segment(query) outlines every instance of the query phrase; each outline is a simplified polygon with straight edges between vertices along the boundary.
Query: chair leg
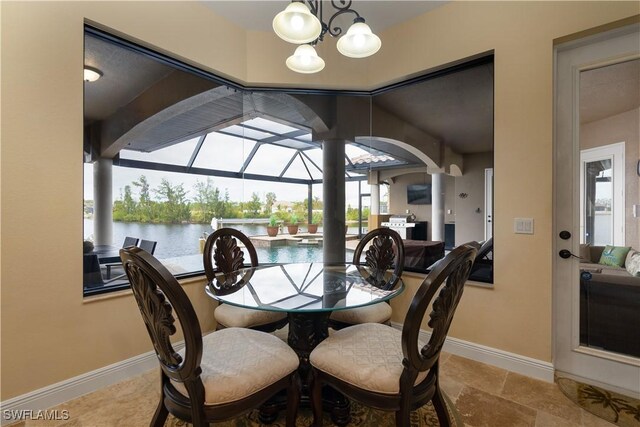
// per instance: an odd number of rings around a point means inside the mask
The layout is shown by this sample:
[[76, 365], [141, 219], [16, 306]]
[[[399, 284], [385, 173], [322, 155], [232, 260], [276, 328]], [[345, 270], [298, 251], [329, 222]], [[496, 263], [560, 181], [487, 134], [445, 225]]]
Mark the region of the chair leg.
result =
[[160, 393], [160, 401], [151, 421], [151, 427], [160, 427], [164, 426], [164, 423], [167, 419], [169, 412], [164, 404], [164, 387], [162, 387], [162, 391]]
[[301, 392], [301, 384], [300, 377], [297, 371], [290, 377], [290, 384], [287, 391], [287, 399], [286, 422], [286, 427], [296, 427], [297, 410], [299, 405]]
[[322, 382], [319, 380], [317, 371], [312, 366], [312, 371], [310, 377], [310, 383], [309, 385], [311, 396], [312, 411], [314, 420], [313, 425], [315, 427], [321, 427], [323, 418], [322, 403]]
[[400, 408], [399, 410], [395, 412], [396, 423], [396, 427], [410, 427], [410, 414], [411, 410], [410, 403], [409, 399], [401, 399]]
[[185, 381], [184, 385], [187, 390], [190, 402], [191, 408], [192, 423], [194, 427], [208, 427], [209, 423], [206, 421], [206, 417], [204, 411], [204, 387], [201, 382], [196, 383], [195, 381]]
[[441, 391], [437, 384], [435, 393], [432, 399], [432, 402], [434, 407], [441, 427], [449, 427], [451, 424], [448, 411], [447, 406]]

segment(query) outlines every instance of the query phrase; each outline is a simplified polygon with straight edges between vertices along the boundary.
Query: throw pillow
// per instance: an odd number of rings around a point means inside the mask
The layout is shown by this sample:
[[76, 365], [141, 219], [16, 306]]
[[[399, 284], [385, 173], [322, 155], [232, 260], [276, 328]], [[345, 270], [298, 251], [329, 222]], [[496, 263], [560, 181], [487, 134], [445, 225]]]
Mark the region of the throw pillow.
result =
[[624, 247], [607, 245], [603, 251], [600, 259], [599, 264], [618, 267], [622, 267], [624, 265], [625, 259], [631, 247]]
[[590, 247], [590, 243], [585, 243], [587, 244], [580, 244], [579, 249], [579, 255], [580, 259], [584, 262], [591, 262]]
[[626, 271], [632, 276], [636, 277], [640, 277], [640, 252], [631, 249], [629, 252], [625, 261]]

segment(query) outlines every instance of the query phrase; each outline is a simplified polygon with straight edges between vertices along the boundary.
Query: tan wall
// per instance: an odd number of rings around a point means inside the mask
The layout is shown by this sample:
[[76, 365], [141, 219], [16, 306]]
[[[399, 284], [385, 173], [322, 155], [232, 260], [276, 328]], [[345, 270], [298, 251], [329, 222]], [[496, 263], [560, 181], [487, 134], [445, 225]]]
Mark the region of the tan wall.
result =
[[[456, 225], [455, 232], [455, 241], [456, 245], [462, 244], [471, 241], [475, 241], [479, 242], [484, 240], [485, 196], [485, 169], [493, 167], [493, 152], [481, 153], [464, 155], [464, 172], [462, 176], [454, 178], [455, 182], [455, 221]], [[464, 198], [458, 197], [460, 193], [466, 193], [468, 197]]]
[[625, 142], [625, 231], [626, 245], [636, 248], [640, 247], [640, 229], [638, 225], [639, 219], [633, 216], [633, 204], [640, 204], [640, 185], [637, 170], [637, 163], [640, 158], [640, 109], [635, 109], [600, 120], [580, 125], [580, 149], [587, 149], [621, 142]]
[[[232, 35], [235, 29], [224, 22], [216, 23], [205, 7], [195, 3], [122, 3], [2, 2], [1, 45], [2, 82], [1, 175], [2, 185], [1, 250], [3, 263], [1, 273], [1, 401], [143, 353], [152, 349], [138, 310], [131, 295], [87, 303], [82, 298], [82, 230], [83, 166], [81, 153], [83, 136], [83, 86], [81, 74], [83, 59], [83, 21], [86, 17], [171, 51], [179, 57], [190, 58], [231, 74], [244, 74], [245, 62], [242, 55], [234, 55], [233, 40], [239, 40], [238, 50], [244, 45], [243, 32], [227, 38], [229, 42], [213, 49], [210, 40], [223, 37], [223, 30]], [[203, 330], [211, 330], [214, 324], [212, 313], [214, 305], [205, 294], [202, 280], [184, 286], [195, 305]]]
[[[639, 13], [639, 4], [608, 2], [451, 2], [400, 27], [395, 27], [384, 33], [384, 54], [375, 58], [370, 80], [389, 82], [398, 80], [398, 76], [414, 74], [421, 70], [490, 50], [495, 52], [494, 127], [495, 172], [494, 237], [497, 248], [505, 248], [495, 253], [494, 287], [490, 289], [468, 287], [449, 334], [458, 338], [546, 361], [552, 359], [552, 196], [553, 44], [555, 39]], [[532, 217], [535, 221], [535, 235], [515, 235], [512, 226], [514, 217]], [[420, 41], [406, 44], [406, 39]]]
[[[551, 261], [552, 43], [557, 38], [639, 13], [637, 2], [591, 2], [587, 3], [525, 2], [518, 3], [452, 2], [406, 24], [383, 32], [383, 50], [371, 59], [355, 62], [327, 53], [328, 73], [304, 78], [286, 71], [281, 58], [263, 54], [279, 43], [273, 34], [247, 34], [212, 14], [201, 2], [1, 2], [2, 145], [1, 150], [1, 258], [2, 392], [0, 399], [4, 400], [151, 350], [131, 296], [84, 304], [81, 293], [82, 187], [82, 107], [83, 19], [90, 19], [178, 58], [241, 81], [316, 87], [366, 87], [392, 81], [490, 49], [495, 49], [495, 169], [508, 179], [496, 181], [496, 212], [504, 219], [496, 224], [496, 245], [514, 249], [497, 252], [494, 290], [468, 288], [450, 333], [459, 338], [543, 360], [551, 360]], [[211, 307], [199, 283], [186, 285], [206, 329], [212, 328]], [[514, 216], [529, 216], [536, 219], [535, 236], [512, 235], [511, 221]], [[340, 63], [356, 72], [350, 73], [340, 69]]]
[[[417, 221], [427, 221], [431, 222], [431, 205], [411, 205], [407, 203], [407, 186], [413, 184], [427, 184], [431, 183], [431, 176], [426, 173], [413, 173], [398, 176], [394, 178], [393, 182], [390, 182], [389, 193], [389, 213], [402, 215], [408, 210], [415, 214]], [[429, 223], [429, 234], [431, 236], [430, 227]]]
[[[493, 165], [493, 153], [482, 153], [464, 156], [464, 174], [459, 177], [444, 175], [444, 198], [445, 223], [456, 223], [456, 232], [455, 243], [459, 244], [474, 240], [479, 241], [484, 240], [484, 168]], [[389, 196], [390, 212], [394, 214], [403, 214], [408, 210], [415, 214], [417, 221], [428, 221], [428, 237], [432, 239], [432, 205], [407, 205], [407, 186], [413, 184], [427, 184], [431, 182], [431, 175], [424, 173], [414, 173], [396, 176], [390, 184]], [[462, 199], [457, 196], [462, 192], [468, 193], [469, 197]], [[478, 206], [481, 210], [480, 214], [475, 211]]]

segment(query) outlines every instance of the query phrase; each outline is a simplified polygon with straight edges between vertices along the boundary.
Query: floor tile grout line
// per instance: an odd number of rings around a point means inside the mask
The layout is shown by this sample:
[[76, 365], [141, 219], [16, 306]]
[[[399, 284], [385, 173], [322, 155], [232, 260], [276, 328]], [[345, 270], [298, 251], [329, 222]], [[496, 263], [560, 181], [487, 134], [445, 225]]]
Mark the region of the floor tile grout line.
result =
[[[504, 397], [504, 389], [506, 384], [507, 378], [510, 373], [511, 372], [507, 370], [504, 377], [502, 384], [500, 388], [499, 395], [502, 397]], [[507, 400], [512, 400], [510, 399], [509, 399]]]

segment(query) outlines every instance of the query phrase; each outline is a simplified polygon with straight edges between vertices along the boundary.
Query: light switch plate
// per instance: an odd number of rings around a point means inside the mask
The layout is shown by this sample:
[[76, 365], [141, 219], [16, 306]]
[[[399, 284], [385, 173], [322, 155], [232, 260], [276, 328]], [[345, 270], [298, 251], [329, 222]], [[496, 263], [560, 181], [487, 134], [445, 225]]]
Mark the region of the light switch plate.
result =
[[514, 218], [514, 233], [519, 234], [534, 234], [534, 222], [533, 218]]

